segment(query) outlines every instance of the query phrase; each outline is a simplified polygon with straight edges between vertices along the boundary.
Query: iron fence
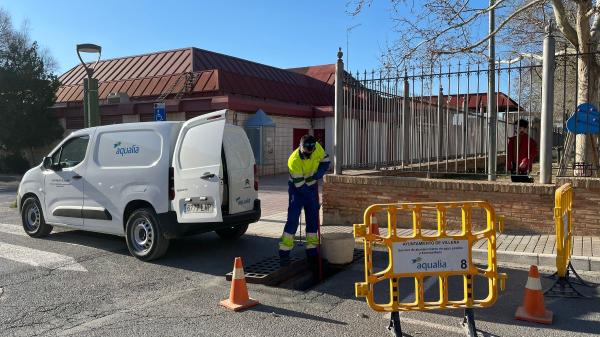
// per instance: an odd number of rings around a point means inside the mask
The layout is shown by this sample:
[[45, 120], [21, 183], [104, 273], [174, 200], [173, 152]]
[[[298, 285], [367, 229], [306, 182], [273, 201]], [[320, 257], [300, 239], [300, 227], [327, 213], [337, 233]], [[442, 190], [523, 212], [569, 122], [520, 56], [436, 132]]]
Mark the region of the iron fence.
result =
[[[490, 112], [487, 107], [487, 87], [489, 71], [486, 64], [459, 64], [453, 66], [421, 67], [412, 69], [343, 73], [343, 112], [342, 133], [343, 155], [342, 168], [350, 169], [396, 170], [410, 172], [473, 174], [487, 174], [490, 149]], [[496, 113], [497, 175], [535, 175], [538, 169], [540, 136], [540, 121], [542, 102], [542, 63], [534, 59], [527, 58], [510, 61], [498, 61], [494, 70]], [[553, 93], [554, 107], [552, 145], [553, 174], [558, 173], [561, 160], [566, 164], [560, 175], [583, 175], [581, 165], [575, 159], [575, 141], [568, 142], [570, 136], [565, 130], [566, 120], [576, 109], [579, 78], [576, 60], [599, 55], [569, 54], [563, 50], [555, 58]], [[591, 144], [592, 163], [585, 166], [585, 175], [589, 175], [598, 168], [596, 140], [592, 139]], [[519, 120], [527, 120], [526, 135], [517, 136]], [[588, 86], [588, 101], [597, 103], [597, 93], [591, 92], [593, 86]]]

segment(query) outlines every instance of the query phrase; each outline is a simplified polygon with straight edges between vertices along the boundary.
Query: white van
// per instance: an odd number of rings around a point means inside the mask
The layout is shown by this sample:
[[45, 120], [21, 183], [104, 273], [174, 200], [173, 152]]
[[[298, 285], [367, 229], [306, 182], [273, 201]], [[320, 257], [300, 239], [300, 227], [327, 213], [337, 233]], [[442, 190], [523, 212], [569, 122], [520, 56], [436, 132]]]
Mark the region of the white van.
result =
[[72, 133], [55, 148], [42, 163], [25, 174], [19, 186], [17, 202], [24, 230], [32, 237], [48, 236], [54, 225], [124, 236], [131, 254], [142, 260], [152, 260], [164, 255], [172, 238], [190, 234], [214, 231], [222, 238], [233, 239], [244, 234], [249, 224], [258, 221], [261, 213], [256, 166], [250, 143], [243, 129], [225, 122], [226, 109], [194, 118], [185, 122], [150, 122], [121, 124], [83, 129]]

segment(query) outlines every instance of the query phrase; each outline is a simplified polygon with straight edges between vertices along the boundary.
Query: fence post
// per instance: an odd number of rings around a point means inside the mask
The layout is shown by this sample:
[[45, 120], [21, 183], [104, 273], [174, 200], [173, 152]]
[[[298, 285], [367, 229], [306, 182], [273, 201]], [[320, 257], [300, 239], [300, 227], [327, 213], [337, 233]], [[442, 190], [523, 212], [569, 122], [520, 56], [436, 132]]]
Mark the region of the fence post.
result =
[[405, 69], [404, 79], [403, 102], [402, 111], [403, 129], [402, 136], [403, 158], [403, 164], [409, 165], [410, 160], [410, 138], [409, 140], [411, 126], [410, 109], [409, 104], [410, 88], [407, 71]]
[[343, 53], [340, 46], [337, 54], [337, 58], [335, 78], [335, 92], [334, 123], [335, 127], [334, 146], [334, 174], [338, 175], [342, 174], [343, 150], [342, 138], [343, 136], [343, 108], [344, 104], [343, 99], [343, 84], [344, 64], [342, 59]]
[[436, 161], [440, 162], [439, 161], [439, 157], [442, 155], [443, 151], [444, 127], [443, 129], [443, 102], [442, 102], [444, 98], [443, 93], [443, 88], [440, 83], [438, 94], [437, 107], [437, 140]]
[[[491, 36], [489, 40], [488, 53], [489, 51], [487, 102], [488, 124], [488, 142], [489, 146], [488, 157], [488, 181], [496, 181], [497, 147], [497, 113], [496, 104], [495, 81], [495, 36]], [[491, 34], [495, 29], [495, 11], [493, 9], [489, 11], [489, 33]], [[489, 0], [489, 6], [492, 7], [495, 1], [493, 0]]]
[[553, 24], [549, 23], [546, 27], [546, 33], [543, 45], [543, 66], [542, 89], [541, 127], [540, 148], [540, 183], [545, 184], [551, 183], [552, 179], [552, 134], [554, 102], [554, 74], [555, 52], [555, 40], [553, 36]]

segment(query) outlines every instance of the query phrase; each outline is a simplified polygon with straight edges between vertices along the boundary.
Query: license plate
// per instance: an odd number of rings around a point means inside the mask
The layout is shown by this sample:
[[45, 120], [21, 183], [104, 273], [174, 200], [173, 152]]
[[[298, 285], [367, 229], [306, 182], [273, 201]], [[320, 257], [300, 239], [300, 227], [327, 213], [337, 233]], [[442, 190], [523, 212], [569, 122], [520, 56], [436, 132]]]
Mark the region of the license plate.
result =
[[213, 204], [209, 203], [186, 203], [184, 208], [184, 212], [187, 213], [212, 213], [213, 211]]

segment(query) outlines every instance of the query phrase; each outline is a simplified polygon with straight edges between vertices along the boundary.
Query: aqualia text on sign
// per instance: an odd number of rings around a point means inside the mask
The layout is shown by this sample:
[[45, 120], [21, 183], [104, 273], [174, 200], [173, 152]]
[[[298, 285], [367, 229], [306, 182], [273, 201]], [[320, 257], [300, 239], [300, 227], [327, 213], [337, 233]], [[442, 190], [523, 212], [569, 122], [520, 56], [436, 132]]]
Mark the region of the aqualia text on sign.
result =
[[402, 242], [396, 242], [392, 244], [393, 268], [393, 273], [415, 273], [460, 272], [467, 271], [470, 264], [469, 255], [469, 244], [468, 240], [460, 239], [437, 239], [435, 240], [410, 240]]

